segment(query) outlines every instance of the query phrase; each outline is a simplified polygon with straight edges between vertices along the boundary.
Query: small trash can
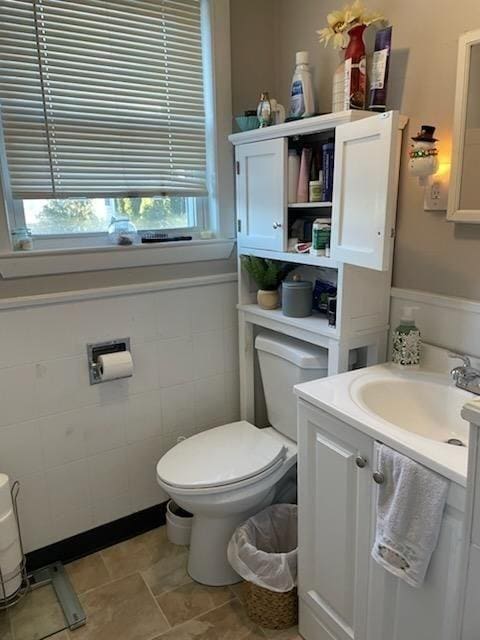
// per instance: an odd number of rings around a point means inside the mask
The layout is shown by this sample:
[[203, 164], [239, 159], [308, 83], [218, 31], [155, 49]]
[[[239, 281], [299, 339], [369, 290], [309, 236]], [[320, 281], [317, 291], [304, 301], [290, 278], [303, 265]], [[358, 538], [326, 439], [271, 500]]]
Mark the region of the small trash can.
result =
[[247, 581], [248, 585], [246, 596], [246, 609], [251, 620], [263, 627], [271, 629], [285, 629], [298, 623], [298, 601], [296, 584], [297, 578], [297, 505], [279, 504], [270, 506], [249, 519], [235, 531], [228, 546], [228, 558], [231, 565], [239, 575]]
[[193, 520], [193, 515], [181, 508], [171, 499], [167, 504], [166, 519], [167, 537], [170, 542], [177, 545], [189, 545]]

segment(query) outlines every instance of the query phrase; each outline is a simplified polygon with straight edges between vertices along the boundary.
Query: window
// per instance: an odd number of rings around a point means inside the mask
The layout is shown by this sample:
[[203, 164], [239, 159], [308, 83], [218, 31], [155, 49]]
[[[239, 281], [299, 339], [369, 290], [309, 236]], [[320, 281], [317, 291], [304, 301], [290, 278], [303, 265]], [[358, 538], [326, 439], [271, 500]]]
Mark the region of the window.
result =
[[93, 233], [103, 233], [112, 219], [127, 216], [136, 226], [138, 230], [172, 230], [202, 228], [201, 201], [195, 198], [173, 197], [166, 196], [135, 198], [123, 197], [106, 199], [86, 198], [23, 200], [23, 212], [25, 224], [36, 236], [47, 235]]
[[207, 180], [201, 0], [4, 0], [0, 0], [0, 99], [3, 133], [4, 181], [15, 226], [28, 225], [36, 235], [104, 233], [112, 216], [127, 215], [139, 229], [193, 229], [202, 227], [205, 219]]

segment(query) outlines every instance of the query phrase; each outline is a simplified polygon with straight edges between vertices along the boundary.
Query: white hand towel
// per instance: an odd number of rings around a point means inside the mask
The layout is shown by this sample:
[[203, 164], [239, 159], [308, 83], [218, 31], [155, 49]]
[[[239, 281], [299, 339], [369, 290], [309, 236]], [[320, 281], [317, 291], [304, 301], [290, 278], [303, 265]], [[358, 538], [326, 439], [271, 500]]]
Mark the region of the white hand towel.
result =
[[418, 587], [422, 585], [434, 550], [438, 541], [449, 484], [447, 479], [383, 445], [376, 445], [379, 468], [384, 476], [384, 483], [379, 486], [377, 497], [377, 516], [375, 540], [372, 550], [372, 557], [389, 572], [399, 577], [412, 586]]

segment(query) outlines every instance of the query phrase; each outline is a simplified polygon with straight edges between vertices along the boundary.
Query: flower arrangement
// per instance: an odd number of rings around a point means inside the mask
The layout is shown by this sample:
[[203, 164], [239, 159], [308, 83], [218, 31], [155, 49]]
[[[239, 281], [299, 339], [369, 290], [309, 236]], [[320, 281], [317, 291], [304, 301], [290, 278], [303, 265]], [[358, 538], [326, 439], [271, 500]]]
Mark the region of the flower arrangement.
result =
[[332, 12], [327, 15], [327, 20], [328, 26], [318, 31], [319, 41], [325, 43], [325, 47], [331, 41], [334, 48], [338, 49], [342, 49], [346, 47], [348, 43], [348, 34], [349, 30], [356, 26], [361, 25], [368, 26], [376, 22], [386, 20], [379, 12], [369, 12], [363, 4], [361, 0], [356, 0], [351, 4], [346, 6], [341, 10], [337, 10]]

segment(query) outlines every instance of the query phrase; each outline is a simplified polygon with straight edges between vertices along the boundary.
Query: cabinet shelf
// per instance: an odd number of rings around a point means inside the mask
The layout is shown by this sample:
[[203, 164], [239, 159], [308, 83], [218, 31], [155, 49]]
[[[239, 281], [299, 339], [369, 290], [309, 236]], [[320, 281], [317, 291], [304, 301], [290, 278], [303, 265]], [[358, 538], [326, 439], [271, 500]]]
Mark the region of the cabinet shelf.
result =
[[324, 202], [317, 202], [295, 203], [289, 203], [287, 208], [303, 209], [308, 208], [306, 209], [325, 208], [332, 208], [332, 202], [322, 201]]
[[315, 312], [310, 316], [302, 318], [293, 318], [284, 316], [281, 309], [269, 310], [263, 309], [256, 304], [239, 304], [238, 309], [251, 316], [258, 318], [259, 320], [263, 319], [270, 322], [271, 326], [266, 328], [277, 328], [282, 331], [281, 327], [288, 326], [293, 327], [302, 331], [331, 338], [337, 338], [337, 328], [329, 325], [327, 317], [323, 314]]
[[244, 247], [240, 247], [238, 252], [242, 255], [250, 255], [275, 260], [294, 263], [304, 265], [320, 267], [325, 267], [334, 269], [338, 269], [338, 263], [331, 258], [323, 256], [315, 256], [307, 254], [288, 252], [282, 252], [259, 249], [252, 249]]

